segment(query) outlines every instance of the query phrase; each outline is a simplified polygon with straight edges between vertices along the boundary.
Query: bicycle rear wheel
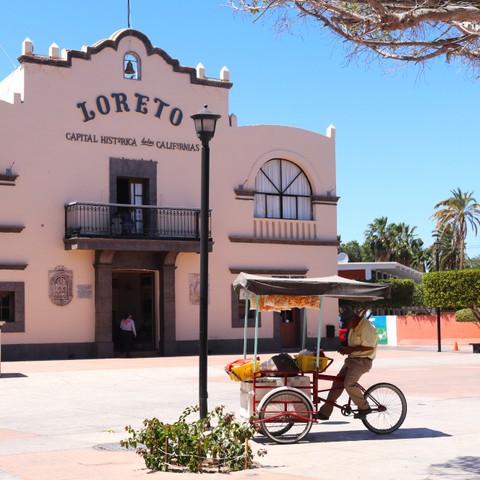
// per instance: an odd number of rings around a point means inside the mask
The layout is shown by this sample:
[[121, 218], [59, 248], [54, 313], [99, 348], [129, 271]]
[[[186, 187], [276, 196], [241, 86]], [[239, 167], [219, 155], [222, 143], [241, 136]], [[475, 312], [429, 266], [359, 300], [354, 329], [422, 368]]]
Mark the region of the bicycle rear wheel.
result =
[[407, 403], [404, 395], [399, 388], [394, 385], [387, 383], [379, 383], [372, 386], [366, 390], [365, 398], [373, 412], [362, 419], [363, 424], [371, 431], [378, 434], [386, 434], [391, 433], [398, 429], [403, 423], [406, 417], [407, 411]]
[[300, 392], [289, 388], [282, 388], [272, 392], [259, 407], [259, 417], [262, 433], [277, 443], [289, 444], [298, 442], [308, 434], [311, 428], [313, 421], [313, 408], [310, 401]]

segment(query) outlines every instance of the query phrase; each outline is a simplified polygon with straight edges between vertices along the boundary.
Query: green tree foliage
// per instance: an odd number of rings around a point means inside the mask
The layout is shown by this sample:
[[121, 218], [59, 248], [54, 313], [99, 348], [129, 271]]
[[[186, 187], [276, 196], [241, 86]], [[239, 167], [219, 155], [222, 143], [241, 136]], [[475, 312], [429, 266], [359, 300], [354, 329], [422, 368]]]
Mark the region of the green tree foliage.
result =
[[373, 302], [357, 302], [344, 300], [340, 300], [339, 303], [340, 309], [348, 306], [358, 312], [363, 312], [370, 310], [373, 316], [379, 309], [392, 308], [400, 308], [412, 306], [422, 306], [421, 293], [420, 296], [417, 289], [417, 285], [412, 279], [407, 279], [389, 278], [376, 283], [386, 284], [390, 285], [390, 298]]
[[362, 249], [358, 242], [354, 240], [346, 243], [341, 243], [338, 249], [339, 253], [346, 253], [348, 256], [350, 262], [362, 262]]
[[360, 246], [359, 242], [355, 241], [340, 243], [339, 252], [344, 252], [348, 254], [350, 261], [377, 262], [384, 262], [388, 261], [397, 262], [420, 271], [445, 270], [462, 270], [466, 268], [480, 268], [480, 259], [469, 261], [465, 253], [466, 239], [469, 228], [476, 236], [480, 225], [480, 205], [473, 196], [473, 192], [464, 192], [458, 188], [452, 191], [452, 197], [437, 203], [435, 207], [436, 211], [432, 216], [437, 222], [434, 234], [440, 243], [439, 252], [439, 265], [436, 264], [437, 251], [435, 245], [424, 248], [424, 243], [415, 233], [416, 227], [411, 227], [404, 222], [396, 223], [389, 223], [387, 216], [375, 218], [368, 226], [364, 233], [364, 243]]
[[475, 316], [472, 310], [472, 309], [467, 308], [469, 309], [463, 309], [456, 311], [455, 315], [456, 321], [461, 322], [479, 322], [479, 319], [475, 317]]
[[437, 253], [435, 245], [431, 246], [432, 253], [435, 257], [435, 265], [432, 264], [431, 270], [454, 270], [458, 269], [460, 254], [457, 243], [453, 239], [453, 231], [448, 225], [442, 228], [442, 235], [437, 231], [437, 242], [439, 242], [438, 260], [439, 264], [436, 261]]
[[378, 217], [372, 222], [364, 233], [365, 237], [366, 250], [372, 252], [374, 260], [379, 262], [394, 261], [409, 267], [424, 271], [426, 263], [428, 259], [428, 255], [423, 248], [423, 241], [416, 236], [415, 231], [416, 227], [412, 228], [404, 223], [388, 223], [388, 217]]
[[375, 219], [371, 224], [369, 224], [367, 229], [364, 233], [366, 242], [373, 253], [375, 261], [381, 262], [390, 260], [391, 250], [390, 239], [388, 233], [388, 217], [380, 217]]
[[430, 272], [423, 275], [424, 303], [426, 306], [447, 309], [458, 310], [467, 308], [471, 310], [476, 321], [480, 321], [480, 269], [471, 269], [459, 271], [450, 271]]
[[383, 280], [381, 283], [385, 283], [390, 285], [390, 290], [391, 294], [390, 299], [380, 300], [375, 304], [376, 308], [401, 308], [415, 305], [415, 282], [410, 279], [405, 279], [391, 278]]
[[424, 258], [422, 254], [423, 250], [423, 241], [417, 237], [415, 233], [416, 227], [412, 228], [403, 222], [402, 223], [389, 225], [389, 229], [388, 234], [390, 239], [392, 252], [391, 258], [395, 261], [404, 265], [416, 268], [420, 265], [423, 265]]
[[413, 295], [412, 302], [411, 306], [416, 307], [422, 307], [423, 311], [418, 312], [421, 314], [429, 314], [431, 313], [431, 309], [425, 306], [424, 302], [423, 283], [416, 283], [415, 282]]
[[375, 256], [370, 244], [366, 241], [365, 240], [361, 247], [362, 255], [362, 261], [365, 262], [374, 262], [375, 260]]
[[480, 65], [480, 1], [440, 0], [403, 0], [399, 1], [381, 0], [342, 1], [334, 0], [229, 0], [230, 5], [237, 10], [252, 13], [256, 19], [268, 14], [274, 18], [276, 30], [281, 31], [289, 29], [294, 25], [302, 25], [302, 20], [314, 20], [313, 24], [340, 40], [352, 55], [366, 54], [367, 57], [389, 59], [420, 64], [437, 57], [444, 57], [447, 62], [458, 60], [474, 73], [478, 72]]
[[480, 256], [474, 256], [476, 257], [466, 259], [466, 268], [479, 269], [480, 269]]
[[[455, 268], [459, 270], [463, 270], [465, 263], [465, 248], [467, 235], [469, 225], [476, 236], [480, 222], [480, 205], [473, 196], [473, 192], [464, 192], [459, 188], [451, 191], [452, 196], [437, 203], [434, 208], [437, 210], [431, 217], [437, 221], [435, 232], [441, 242], [450, 244], [449, 247], [451, 253], [458, 251], [458, 256], [455, 263]], [[448, 238], [449, 242], [445, 242]]]

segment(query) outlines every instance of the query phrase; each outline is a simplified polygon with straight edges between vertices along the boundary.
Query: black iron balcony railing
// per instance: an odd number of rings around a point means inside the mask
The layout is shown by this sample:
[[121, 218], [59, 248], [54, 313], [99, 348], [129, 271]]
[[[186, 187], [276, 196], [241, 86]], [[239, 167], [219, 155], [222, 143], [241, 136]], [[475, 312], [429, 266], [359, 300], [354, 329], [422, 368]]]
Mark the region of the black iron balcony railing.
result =
[[[84, 202], [72, 202], [65, 206], [65, 238], [80, 237], [93, 237], [141, 239], [155, 239], [200, 240], [200, 209], [180, 208], [170, 208], [154, 206], [118, 204], [111, 204]], [[210, 236], [210, 211], [209, 213], [209, 238]]]

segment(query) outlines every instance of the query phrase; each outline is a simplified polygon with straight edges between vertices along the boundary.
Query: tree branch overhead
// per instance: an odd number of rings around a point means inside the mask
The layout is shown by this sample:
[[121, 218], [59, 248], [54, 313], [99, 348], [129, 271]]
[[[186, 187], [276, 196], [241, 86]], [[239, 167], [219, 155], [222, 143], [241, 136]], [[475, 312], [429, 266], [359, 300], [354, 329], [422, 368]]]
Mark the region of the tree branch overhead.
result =
[[465, 64], [469, 70], [477, 76], [480, 69], [480, 1], [426, 0], [404, 0], [400, 1], [366, 0], [354, 1], [324, 0], [229, 0], [230, 5], [236, 10], [259, 16], [266, 14], [276, 17], [276, 29], [288, 28], [299, 19], [314, 19], [334, 35], [344, 40], [356, 54], [369, 52], [379, 58], [392, 59], [404, 62], [425, 62], [432, 58], [443, 56], [447, 62], [458, 60]]

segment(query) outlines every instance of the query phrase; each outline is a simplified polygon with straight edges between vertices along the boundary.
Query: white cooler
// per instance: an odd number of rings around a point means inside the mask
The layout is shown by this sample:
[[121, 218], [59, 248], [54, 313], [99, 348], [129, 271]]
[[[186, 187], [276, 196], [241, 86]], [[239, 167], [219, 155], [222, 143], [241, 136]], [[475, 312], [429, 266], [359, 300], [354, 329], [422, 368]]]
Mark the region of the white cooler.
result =
[[[254, 389], [253, 380], [240, 381], [240, 415], [244, 418], [249, 418], [254, 414], [253, 403]], [[256, 379], [256, 387], [255, 398], [258, 403], [267, 393], [274, 389], [285, 385], [284, 381], [284, 377], [262, 377]], [[304, 392], [309, 398], [311, 394], [310, 383], [310, 376], [293, 376], [287, 378], [287, 386], [298, 388]]]

